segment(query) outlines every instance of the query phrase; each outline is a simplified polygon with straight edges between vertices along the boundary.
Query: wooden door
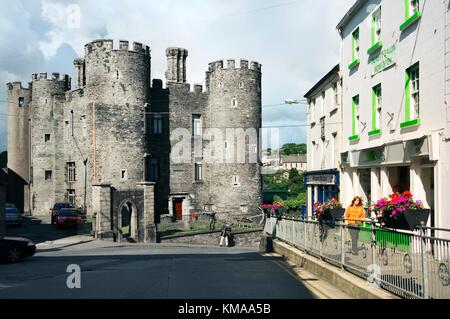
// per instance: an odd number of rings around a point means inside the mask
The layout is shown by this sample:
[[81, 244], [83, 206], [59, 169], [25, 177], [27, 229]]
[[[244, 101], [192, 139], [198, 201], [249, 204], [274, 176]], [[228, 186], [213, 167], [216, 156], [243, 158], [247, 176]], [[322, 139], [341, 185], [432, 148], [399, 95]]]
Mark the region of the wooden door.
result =
[[174, 205], [175, 215], [177, 220], [182, 220], [182, 215], [183, 211], [182, 210], [182, 206], [183, 200], [181, 199], [175, 199], [174, 201]]

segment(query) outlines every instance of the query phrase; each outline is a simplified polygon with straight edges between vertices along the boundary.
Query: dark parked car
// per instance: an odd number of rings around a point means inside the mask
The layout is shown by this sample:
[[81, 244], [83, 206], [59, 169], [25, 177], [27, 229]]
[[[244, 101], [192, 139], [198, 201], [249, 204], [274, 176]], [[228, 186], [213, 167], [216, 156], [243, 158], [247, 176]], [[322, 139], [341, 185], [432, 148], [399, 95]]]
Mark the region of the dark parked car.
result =
[[53, 208], [50, 209], [52, 215], [51, 216], [51, 223], [52, 225], [56, 223], [56, 219], [60, 210], [63, 208], [73, 208], [73, 206], [71, 203], [65, 202], [58, 202], [54, 204]]
[[80, 228], [83, 224], [83, 213], [81, 209], [69, 208], [64, 208], [60, 209], [58, 214], [56, 218], [56, 227], [59, 228], [73, 227]]
[[36, 247], [34, 243], [30, 240], [25, 238], [13, 237], [0, 237], [0, 260], [13, 263], [34, 255], [36, 251]]
[[21, 226], [22, 224], [22, 217], [19, 210], [18, 210], [14, 204], [6, 203], [5, 206], [5, 222], [8, 227], [8, 225]]

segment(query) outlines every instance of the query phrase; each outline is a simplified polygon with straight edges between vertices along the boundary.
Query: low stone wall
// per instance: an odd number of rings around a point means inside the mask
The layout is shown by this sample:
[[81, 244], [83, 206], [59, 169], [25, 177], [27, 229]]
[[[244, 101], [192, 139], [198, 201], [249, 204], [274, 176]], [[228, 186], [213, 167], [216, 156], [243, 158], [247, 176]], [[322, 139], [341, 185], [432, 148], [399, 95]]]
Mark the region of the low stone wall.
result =
[[[182, 234], [167, 236], [160, 238], [160, 242], [167, 243], [176, 243], [198, 245], [203, 245], [218, 246], [220, 241], [220, 231], [212, 231], [208, 232], [205, 232], [193, 234]], [[234, 236], [235, 246], [238, 247], [252, 247], [259, 248], [261, 240], [263, 234], [263, 230], [249, 230], [247, 231], [239, 231], [233, 232]]]

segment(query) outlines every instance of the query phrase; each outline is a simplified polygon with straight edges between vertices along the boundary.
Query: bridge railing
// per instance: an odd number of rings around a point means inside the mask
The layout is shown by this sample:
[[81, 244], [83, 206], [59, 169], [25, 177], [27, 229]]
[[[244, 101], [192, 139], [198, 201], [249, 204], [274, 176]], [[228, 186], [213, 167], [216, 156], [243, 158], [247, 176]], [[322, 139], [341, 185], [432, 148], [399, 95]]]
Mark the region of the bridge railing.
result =
[[450, 298], [450, 278], [449, 274], [450, 252], [450, 230], [446, 229], [426, 227], [422, 226], [411, 232], [383, 228], [374, 220], [368, 220], [358, 221], [358, 226], [349, 225], [349, 221], [339, 220], [335, 222], [328, 222], [309, 219], [294, 219], [269, 217], [265, 225], [265, 233], [292, 245], [306, 252], [367, 280], [369, 285], [375, 285], [404, 298], [437, 299]]

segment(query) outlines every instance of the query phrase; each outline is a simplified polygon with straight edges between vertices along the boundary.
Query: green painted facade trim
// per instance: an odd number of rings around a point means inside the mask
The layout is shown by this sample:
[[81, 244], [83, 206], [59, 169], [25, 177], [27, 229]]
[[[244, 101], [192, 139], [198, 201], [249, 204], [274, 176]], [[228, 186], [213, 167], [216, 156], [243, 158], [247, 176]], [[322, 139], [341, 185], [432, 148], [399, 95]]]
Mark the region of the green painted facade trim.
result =
[[411, 117], [410, 108], [411, 97], [410, 94], [410, 75], [409, 70], [407, 70], [405, 76], [405, 120], [406, 122], [410, 121]]
[[351, 64], [350, 63], [348, 67], [351, 71], [353, 69], [360, 64], [360, 60], [358, 59], [354, 60]]
[[417, 126], [421, 124], [421, 120], [419, 119], [415, 119], [413, 120], [407, 121], [403, 123], [401, 123], [401, 128], [405, 128], [413, 126]]
[[357, 136], [356, 126], [357, 122], [357, 109], [359, 106], [359, 95], [358, 95], [352, 98], [352, 136]]
[[379, 135], [383, 132], [382, 131], [381, 129], [377, 129], [375, 130], [374, 130], [368, 133], [368, 136], [372, 136]]
[[420, 12], [415, 12], [411, 17], [407, 18], [405, 22], [400, 26], [400, 30], [403, 31], [420, 19], [422, 15]]
[[410, 6], [410, 0], [405, 0], [405, 21], [408, 20], [409, 16]]
[[378, 41], [378, 42], [373, 45], [373, 46], [369, 48], [367, 52], [369, 55], [375, 52], [381, 48], [382, 48], [382, 41]]
[[360, 139], [360, 136], [358, 135], [354, 135], [352, 136], [351, 136], [348, 138], [350, 142], [351, 141], [355, 141]]
[[375, 86], [372, 90], [372, 129], [374, 130], [378, 129], [377, 125], [376, 124], [376, 112], [377, 114], [376, 105], [376, 97], [377, 99], [376, 92], [376, 88]]
[[371, 34], [371, 43], [374, 44], [375, 42], [375, 18], [373, 14], [372, 16], [372, 22], [371, 29], [372, 27]]

